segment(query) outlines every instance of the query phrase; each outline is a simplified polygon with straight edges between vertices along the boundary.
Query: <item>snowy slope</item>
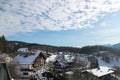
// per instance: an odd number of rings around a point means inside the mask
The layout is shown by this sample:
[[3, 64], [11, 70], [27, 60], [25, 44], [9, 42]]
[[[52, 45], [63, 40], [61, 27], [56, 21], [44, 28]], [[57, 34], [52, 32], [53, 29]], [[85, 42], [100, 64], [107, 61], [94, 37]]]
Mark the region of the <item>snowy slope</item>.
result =
[[[92, 55], [82, 55], [82, 56], [80, 55], [81, 56], [80, 59], [86, 63], [87, 63], [87, 66], [89, 66], [90, 65], [90, 61], [86, 58], [91, 56], [91, 57], [95, 57], [98, 60], [99, 66], [106, 66], [106, 67], [115, 67], [115, 66], [119, 66], [120, 67], [120, 56], [111, 53], [100, 53], [98, 57], [98, 54], [94, 54], [94, 53]], [[108, 60], [106, 61], [106, 60]], [[79, 59], [78, 59], [79, 60]], [[87, 59], [87, 60], [86, 59]], [[107, 62], [108, 61], [108, 62]]]
[[120, 58], [116, 57], [116, 58], [110, 60], [110, 63], [108, 63], [102, 60], [101, 57], [97, 57], [98, 61], [100, 66], [106, 66], [110, 67], [119, 66], [120, 68]]

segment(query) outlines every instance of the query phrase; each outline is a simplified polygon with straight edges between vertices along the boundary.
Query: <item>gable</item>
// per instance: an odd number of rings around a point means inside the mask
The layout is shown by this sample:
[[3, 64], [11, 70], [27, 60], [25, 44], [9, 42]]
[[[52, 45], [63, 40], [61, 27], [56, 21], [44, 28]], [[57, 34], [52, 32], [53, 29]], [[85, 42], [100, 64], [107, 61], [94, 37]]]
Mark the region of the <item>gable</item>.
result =
[[12, 62], [14, 64], [32, 64], [34, 60], [38, 57], [41, 51], [38, 50], [33, 53], [27, 54], [28, 55], [24, 54], [26, 55], [22, 54], [18, 54], [14, 59]]

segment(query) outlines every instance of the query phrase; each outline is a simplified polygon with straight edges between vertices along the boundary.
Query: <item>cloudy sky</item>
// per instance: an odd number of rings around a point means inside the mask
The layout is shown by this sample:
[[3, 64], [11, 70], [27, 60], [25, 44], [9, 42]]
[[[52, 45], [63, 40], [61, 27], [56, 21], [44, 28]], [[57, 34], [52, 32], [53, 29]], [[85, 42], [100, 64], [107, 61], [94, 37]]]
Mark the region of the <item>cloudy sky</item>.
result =
[[72, 46], [79, 47], [88, 45], [105, 44], [110, 44], [119, 43], [120, 41], [120, 0], [0, 0], [0, 35], [5, 35], [8, 41], [9, 40], [15, 40], [28, 42], [32, 43], [36, 43], [52, 45], [63, 46]]

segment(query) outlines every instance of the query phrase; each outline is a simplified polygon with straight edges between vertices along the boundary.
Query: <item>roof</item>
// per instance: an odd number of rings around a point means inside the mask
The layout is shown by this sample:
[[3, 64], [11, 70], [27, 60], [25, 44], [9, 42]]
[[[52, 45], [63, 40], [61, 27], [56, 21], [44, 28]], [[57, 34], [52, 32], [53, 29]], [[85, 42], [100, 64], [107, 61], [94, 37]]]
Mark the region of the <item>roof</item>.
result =
[[51, 55], [50, 57], [46, 59], [46, 60], [47, 63], [51, 62], [55, 62], [55, 61], [57, 57], [57, 55]]
[[23, 54], [18, 54], [14, 59], [12, 62], [14, 64], [32, 64], [34, 60], [38, 57], [41, 51], [37, 50], [35, 52], [28, 55], [25, 55], [25, 53]]
[[29, 49], [27, 48], [20, 48], [16, 51], [21, 52], [25, 52]]
[[75, 56], [68, 55], [64, 55], [65, 60], [68, 62], [73, 62], [75, 58]]
[[69, 66], [68, 65], [66, 60], [61, 58], [60, 58], [56, 60], [55, 63], [58, 62], [62, 68]]
[[99, 51], [99, 53], [105, 53], [110, 51]]
[[90, 73], [91, 73], [96, 76], [98, 77], [102, 77], [102, 76], [110, 74], [114, 72], [111, 68], [103, 66], [100, 66], [98, 70], [98, 68], [89, 70], [85, 70]]

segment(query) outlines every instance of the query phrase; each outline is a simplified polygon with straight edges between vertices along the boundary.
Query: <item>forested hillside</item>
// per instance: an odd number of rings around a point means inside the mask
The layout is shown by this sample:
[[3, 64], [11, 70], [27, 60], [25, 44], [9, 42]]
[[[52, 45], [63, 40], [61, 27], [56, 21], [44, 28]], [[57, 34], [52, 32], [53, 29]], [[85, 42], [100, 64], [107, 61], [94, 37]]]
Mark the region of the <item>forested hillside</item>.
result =
[[[13, 46], [14, 44], [14, 48], [16, 46], [16, 48], [23, 47], [28, 47], [30, 49], [38, 49], [49, 52], [70, 52], [84, 54], [91, 54], [98, 51], [108, 51], [114, 54], [120, 55], [120, 49], [119, 49], [108, 47], [98, 45], [92, 46], [86, 46], [81, 48], [75, 47], [69, 47], [65, 46], [67, 47], [63, 46], [56, 46], [46, 45], [33, 43], [29, 43], [17, 41], [8, 41], [7, 43], [10, 47], [10, 45]], [[16, 43], [17, 45], [15, 45]]]
[[29, 43], [18, 41], [7, 41], [4, 36], [1, 36], [0, 39], [0, 53], [7, 53], [16, 52], [18, 48], [22, 47], [26, 47], [30, 49], [38, 49], [48, 52], [70, 52], [84, 54], [91, 54], [98, 51], [108, 51], [114, 54], [120, 55], [120, 49], [119, 49], [108, 47], [98, 45], [92, 46], [87, 46], [80, 48], [76, 47], [58, 46], [47, 45], [34, 43]]

